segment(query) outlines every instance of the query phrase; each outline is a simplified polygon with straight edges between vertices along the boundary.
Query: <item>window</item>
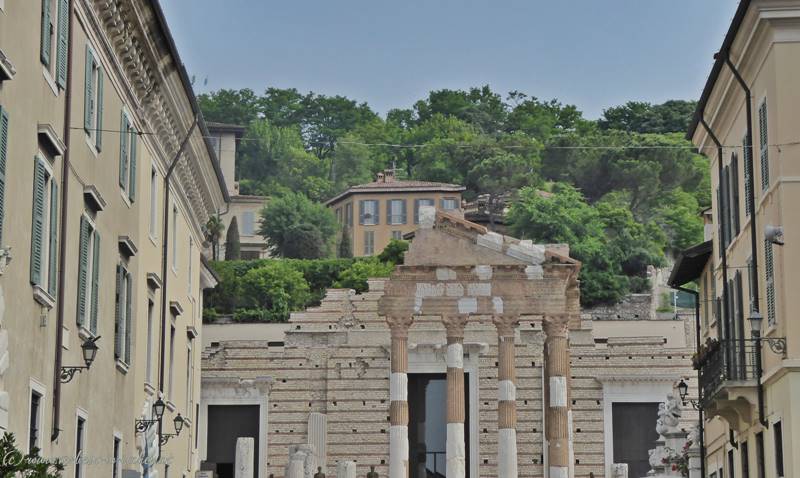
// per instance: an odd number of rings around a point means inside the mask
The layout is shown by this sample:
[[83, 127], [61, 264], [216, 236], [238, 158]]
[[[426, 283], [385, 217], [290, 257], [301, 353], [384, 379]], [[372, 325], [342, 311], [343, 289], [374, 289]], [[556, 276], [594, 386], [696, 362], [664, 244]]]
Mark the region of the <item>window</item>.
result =
[[115, 435], [113, 441], [113, 450], [112, 473], [112, 478], [120, 478], [120, 460], [121, 438]]
[[39, 391], [31, 390], [30, 400], [29, 423], [29, 429], [28, 452], [33, 452], [34, 449], [40, 449], [41, 447], [40, 436], [42, 415], [43, 395]]
[[30, 265], [30, 281], [33, 286], [37, 286], [49, 293], [51, 297], [55, 297], [56, 287], [56, 265], [58, 211], [58, 187], [53, 175], [50, 162], [45, 160], [40, 154], [34, 158], [34, 173]]
[[337, 221], [337, 223], [342, 224], [343, 218], [343, 212], [341, 207], [337, 208], [336, 207], [335, 213]]
[[757, 478], [765, 478], [765, 458], [764, 447], [763, 432], [756, 433], [756, 450]]
[[120, 138], [119, 167], [119, 184], [121, 188], [131, 202], [135, 201], [136, 179], [137, 149], [137, 142], [138, 134], [136, 130], [133, 126], [125, 110], [121, 111]]
[[[169, 360], [167, 392], [167, 396], [170, 401], [173, 397], [172, 392], [173, 388], [174, 368], [175, 335], [176, 334], [176, 330], [173, 324], [170, 329], [170, 345]], [[173, 320], [174, 322], [174, 315]]]
[[345, 222], [348, 226], [352, 227], [353, 225], [353, 206], [352, 202], [345, 204]]
[[154, 311], [155, 307], [153, 301], [148, 299], [147, 312], [147, 321], [146, 354], [146, 381], [151, 384], [155, 383], [153, 375], [154, 371], [153, 363], [154, 341]]
[[150, 209], [149, 232], [151, 237], [153, 238], [157, 237], [157, 230], [158, 202], [157, 193], [158, 195], [157, 183], [158, 175], [155, 168], [151, 169], [150, 182]]
[[98, 152], [102, 149], [102, 127], [103, 105], [103, 93], [104, 73], [102, 68], [91, 47], [87, 43], [86, 50], [85, 79], [85, 90], [84, 101], [85, 105], [84, 116], [84, 128], [89, 138], [93, 143]]
[[[69, 6], [68, 0], [42, 0], [40, 60], [50, 75], [55, 78], [57, 84], [62, 90], [66, 86], [67, 56]], [[53, 51], [56, 52], [55, 63], [52, 57]]]
[[374, 254], [374, 231], [365, 231], [364, 236], [364, 255], [370, 256]]
[[784, 476], [783, 442], [782, 429], [782, 423], [779, 421], [774, 424], [773, 429], [774, 440], [776, 473], [778, 477], [783, 478]]
[[728, 468], [728, 476], [731, 478], [735, 478], [735, 471], [734, 464], [735, 466], [734, 454], [734, 450], [728, 450], [727, 454]]
[[397, 230], [393, 230], [395, 231], [392, 231], [392, 239], [395, 240], [401, 240], [403, 239], [403, 235], [402, 231]]
[[743, 167], [744, 173], [745, 197], [745, 213], [748, 217], [751, 213], [751, 205], [749, 200], [752, 187], [752, 179], [751, 175], [752, 165], [752, 145], [748, 144], [748, 136], [745, 134], [742, 141], [743, 147], [744, 163]]
[[4, 247], [2, 240], [4, 217], [4, 195], [6, 175], [6, 162], [9, 131], [9, 120], [8, 111], [4, 109], [0, 105], [0, 247]]
[[769, 155], [768, 133], [767, 110], [766, 98], [760, 105], [758, 112], [759, 130], [760, 159], [761, 175], [761, 180], [762, 190], [766, 190], [769, 186]]
[[82, 215], [80, 226], [78, 279], [77, 320], [78, 327], [89, 330], [94, 336], [97, 330], [99, 279], [100, 257], [100, 235], [95, 226], [86, 215]]
[[130, 364], [131, 332], [132, 326], [132, 277], [123, 264], [118, 264], [116, 270], [116, 296], [115, 331], [114, 354], [115, 358], [127, 365]]
[[188, 269], [187, 293], [191, 298], [192, 292], [193, 270], [193, 265], [194, 247], [193, 240], [190, 236], [189, 240], [188, 263]]
[[416, 199], [415, 202], [415, 209], [414, 213], [415, 219], [415, 224], [419, 224], [420, 216], [419, 217], [421, 207], [426, 206], [435, 206], [435, 199]]
[[186, 410], [192, 410], [193, 377], [193, 351], [191, 341], [187, 342], [187, 351], [186, 374], [186, 385], [185, 398]]
[[446, 210], [451, 210], [458, 209], [459, 206], [457, 198], [442, 198], [441, 201], [441, 209]]
[[251, 211], [244, 211], [242, 217], [242, 235], [254, 235], [255, 231], [255, 212]]
[[217, 136], [209, 136], [208, 139], [218, 159], [218, 161], [221, 155], [221, 138]]
[[172, 216], [171, 232], [172, 252], [172, 266], [173, 270], [177, 270], [177, 226], [178, 212], [177, 207], [173, 207]]
[[767, 322], [768, 326], [774, 326], [776, 323], [776, 297], [774, 271], [774, 258], [773, 243], [768, 240], [764, 240], [765, 254], [765, 270], [766, 282]]
[[77, 419], [76, 432], [76, 443], [75, 478], [82, 478], [83, 474], [83, 465], [82, 460], [84, 449], [86, 418], [79, 415]]
[[387, 200], [387, 224], [394, 225], [399, 225], [406, 224], [406, 201], [401, 199]]
[[375, 225], [379, 224], [379, 201], [375, 200], [363, 200], [359, 202], [360, 209], [359, 213], [360, 215], [360, 219], [359, 223], [362, 225]]
[[729, 201], [730, 206], [729, 209], [730, 218], [731, 238], [736, 237], [740, 231], [739, 208], [739, 188], [738, 179], [739, 175], [738, 171], [739, 167], [738, 155], [736, 153], [732, 153], [727, 178], [728, 179]]
[[744, 441], [740, 443], [741, 465], [741, 478], [749, 478], [749, 456], [748, 443]]

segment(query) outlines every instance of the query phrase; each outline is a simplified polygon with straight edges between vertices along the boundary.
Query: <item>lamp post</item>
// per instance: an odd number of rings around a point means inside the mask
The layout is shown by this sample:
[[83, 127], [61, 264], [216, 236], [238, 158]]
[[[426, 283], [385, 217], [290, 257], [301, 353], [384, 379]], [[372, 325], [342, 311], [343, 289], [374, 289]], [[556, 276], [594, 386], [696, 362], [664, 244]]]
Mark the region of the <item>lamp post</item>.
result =
[[100, 338], [100, 336], [87, 338], [81, 345], [82, 354], [85, 365], [81, 366], [69, 366], [61, 368], [60, 377], [61, 383], [68, 383], [73, 379], [75, 374], [89, 369], [96, 357], [97, 352], [100, 348], [95, 344]]

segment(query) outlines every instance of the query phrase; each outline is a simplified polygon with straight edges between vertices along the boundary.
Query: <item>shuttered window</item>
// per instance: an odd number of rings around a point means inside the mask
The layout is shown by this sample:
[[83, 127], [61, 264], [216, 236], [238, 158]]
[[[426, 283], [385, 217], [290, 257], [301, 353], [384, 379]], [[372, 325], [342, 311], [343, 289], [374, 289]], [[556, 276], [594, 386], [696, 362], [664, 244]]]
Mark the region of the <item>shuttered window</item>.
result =
[[58, 3], [58, 13], [56, 43], [57, 54], [56, 69], [56, 82], [59, 87], [66, 88], [67, 66], [68, 60], [69, 22], [69, 0], [56, 0]]
[[776, 307], [774, 275], [774, 262], [773, 243], [766, 239], [764, 244], [765, 250], [765, 270], [766, 280], [767, 322], [770, 327], [776, 324]]
[[363, 200], [359, 202], [359, 209], [360, 225], [378, 225], [380, 221], [379, 205], [379, 201], [375, 200]]
[[732, 153], [731, 158], [729, 173], [730, 209], [731, 220], [730, 221], [732, 232], [731, 239], [739, 234], [740, 230], [740, 215], [739, 202], [740, 198], [739, 191], [739, 161], [737, 153]]
[[104, 73], [102, 68], [91, 47], [87, 44], [86, 49], [85, 78], [85, 90], [84, 101], [85, 105], [84, 114], [84, 128], [94, 143], [98, 151], [102, 149], [103, 100], [104, 78]]
[[[40, 50], [40, 61], [45, 67], [47, 72], [54, 78], [57, 85], [62, 89], [66, 87], [66, 80], [69, 31], [69, 0], [41, 0], [41, 27]], [[55, 61], [53, 61], [53, 54], [55, 50]]]
[[752, 178], [750, 173], [752, 169], [752, 147], [748, 143], [748, 137], [746, 134], [742, 140], [744, 163], [743, 167], [744, 175], [745, 197], [745, 213], [748, 217], [751, 213], [751, 205], [749, 199], [751, 195], [752, 185]]
[[766, 98], [760, 106], [758, 111], [759, 131], [760, 158], [761, 176], [761, 180], [762, 190], [766, 190], [769, 186], [769, 154], [768, 133], [767, 110]]
[[120, 141], [119, 164], [119, 182], [120, 186], [132, 203], [135, 199], [136, 189], [137, 149], [137, 144], [138, 134], [125, 111], [122, 110], [120, 124]]
[[370, 256], [374, 254], [374, 231], [365, 231], [364, 236], [364, 256]]
[[42, 64], [49, 68], [51, 63], [52, 39], [55, 33], [55, 28], [52, 22], [52, 20], [51, 0], [42, 0], [41, 19], [41, 35], [40, 58]]
[[96, 334], [97, 328], [99, 301], [100, 261], [100, 235], [95, 226], [86, 215], [81, 216], [79, 233], [78, 272], [77, 311], [76, 321], [78, 326], [88, 329], [92, 334]]
[[0, 248], [6, 247], [3, 243], [4, 204], [6, 177], [6, 171], [8, 144], [9, 128], [9, 116], [7, 111], [0, 106]]
[[52, 297], [56, 294], [56, 278], [58, 207], [58, 188], [48, 162], [41, 156], [37, 154], [34, 158], [34, 176], [32, 206], [31, 245], [30, 260], [30, 283], [48, 292]]
[[387, 200], [387, 224], [392, 225], [399, 225], [406, 224], [406, 201], [401, 199], [397, 199], [393, 200]]
[[114, 348], [115, 358], [128, 365], [130, 364], [131, 332], [132, 326], [132, 276], [128, 270], [122, 264], [118, 264], [116, 268], [115, 320], [115, 335]]

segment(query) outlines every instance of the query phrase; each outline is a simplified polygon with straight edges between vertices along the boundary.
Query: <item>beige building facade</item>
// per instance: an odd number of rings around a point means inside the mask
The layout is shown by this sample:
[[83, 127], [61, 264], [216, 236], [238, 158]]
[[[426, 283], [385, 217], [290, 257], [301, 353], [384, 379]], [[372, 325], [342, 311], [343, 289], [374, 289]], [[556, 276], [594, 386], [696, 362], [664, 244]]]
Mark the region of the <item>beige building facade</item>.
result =
[[[370, 280], [367, 293], [331, 288], [319, 307], [293, 314], [288, 324], [228, 324], [209, 329], [203, 354], [200, 432], [200, 454], [204, 469], [226, 478], [232, 467], [236, 436], [255, 437], [257, 477], [284, 477], [296, 465], [315, 470], [319, 465], [330, 477], [341, 463], [354, 462], [359, 477], [374, 467], [381, 477], [562, 477], [612, 477], [615, 463], [629, 464], [630, 476], [642, 476], [650, 470], [648, 450], [655, 447], [658, 408], [680, 379], [691, 374], [690, 357], [694, 348], [693, 317], [663, 320], [652, 314], [617, 320], [580, 313], [575, 275], [579, 265], [569, 257], [565, 245], [535, 245], [490, 232], [457, 216], [439, 212], [432, 226], [423, 219], [404, 262], [389, 279]], [[685, 410], [687, 431], [695, 415]]]
[[464, 186], [424, 181], [407, 181], [395, 179], [394, 170], [387, 170], [377, 175], [376, 181], [355, 186], [327, 201], [326, 205], [333, 210], [339, 223], [345, 234], [349, 234], [353, 257], [379, 255], [392, 239], [401, 239], [418, 228], [420, 207], [433, 205], [436, 209], [463, 216], [461, 205], [461, 193], [465, 190]]
[[[22, 451], [38, 448], [44, 458], [60, 457], [66, 464], [65, 475], [83, 478], [106, 476], [189, 476], [197, 469], [196, 425], [199, 408], [202, 290], [217, 281], [200, 256], [205, 243], [202, 228], [210, 215], [225, 207], [228, 195], [196, 101], [157, 0], [5, 0], [0, 5], [0, 245], [0, 430], [13, 432]], [[163, 446], [159, 446], [158, 426], [137, 427], [137, 419], [152, 420], [154, 403], [160, 398], [165, 404], [162, 432]], [[97, 345], [96, 355], [87, 370], [82, 348]], [[172, 423], [180, 415], [183, 426], [178, 437]], [[160, 464], [142, 465], [160, 455]]]
[[800, 455], [792, 452], [800, 447], [800, 354], [800, 324], [794, 319], [800, 309], [800, 298], [793, 291], [800, 262], [800, 248], [794, 239], [800, 232], [800, 222], [792, 211], [800, 199], [800, 147], [797, 143], [797, 126], [800, 122], [797, 80], [800, 70], [796, 60], [800, 52], [800, 3], [793, 1], [752, 0], [741, 1], [705, 88], [688, 136], [711, 161], [713, 227], [709, 228], [707, 252], [700, 255], [701, 245], [687, 252], [684, 281], [696, 280], [700, 288], [702, 342], [710, 341], [699, 353], [700, 404], [706, 415], [706, 471], [708, 476], [761, 476], [770, 478], [800, 475]]

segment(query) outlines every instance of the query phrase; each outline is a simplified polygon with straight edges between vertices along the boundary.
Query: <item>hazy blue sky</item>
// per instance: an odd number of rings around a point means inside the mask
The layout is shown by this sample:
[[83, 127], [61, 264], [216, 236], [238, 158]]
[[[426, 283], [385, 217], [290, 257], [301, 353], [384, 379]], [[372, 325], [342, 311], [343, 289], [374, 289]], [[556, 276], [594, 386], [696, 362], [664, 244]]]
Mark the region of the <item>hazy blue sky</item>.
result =
[[190, 75], [196, 75], [198, 91], [250, 87], [260, 94], [267, 85], [345, 96], [367, 102], [381, 114], [394, 107], [409, 107], [431, 89], [458, 88], [487, 84], [500, 93], [516, 90], [544, 99], [554, 98], [577, 105], [590, 118], [598, 117], [604, 108], [631, 100], [661, 102], [667, 99], [697, 99], [712, 65], [712, 54], [718, 49], [738, 2], [734, 0], [370, 0], [161, 0], [179, 49]]

